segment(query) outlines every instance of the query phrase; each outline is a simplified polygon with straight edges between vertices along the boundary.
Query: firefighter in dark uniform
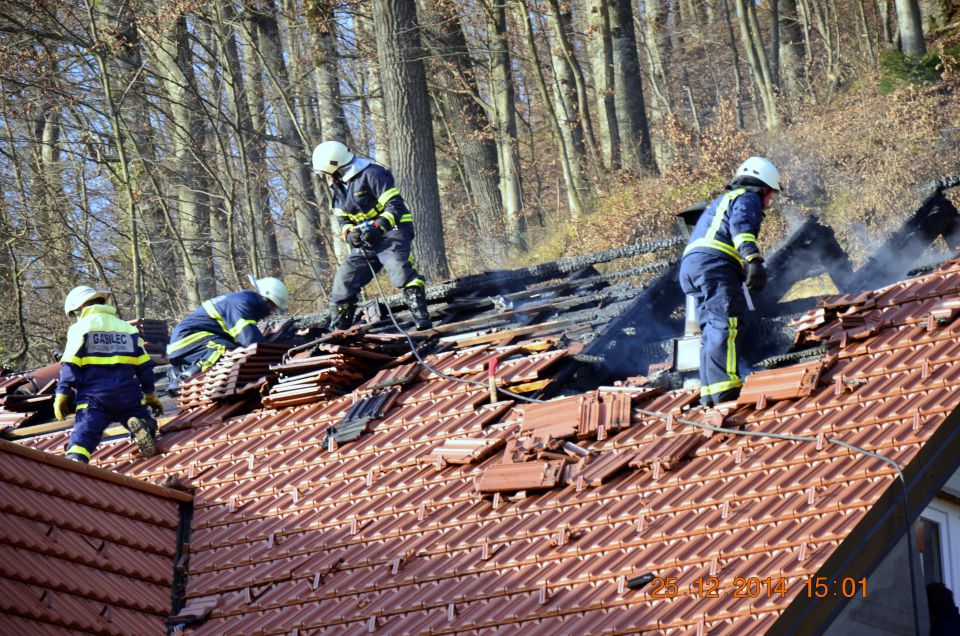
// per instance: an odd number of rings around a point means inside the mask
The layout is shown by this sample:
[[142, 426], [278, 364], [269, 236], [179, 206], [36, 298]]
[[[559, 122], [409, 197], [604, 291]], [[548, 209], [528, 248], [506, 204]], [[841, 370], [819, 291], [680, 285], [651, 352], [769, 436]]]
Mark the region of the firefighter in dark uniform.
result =
[[743, 383], [739, 370], [737, 349], [740, 336], [740, 322], [747, 309], [743, 282], [751, 292], [760, 292], [766, 284], [766, 274], [757, 240], [766, 209], [780, 190], [780, 173], [768, 159], [750, 156], [738, 169], [726, 192], [710, 203], [698, 220], [682, 258], [679, 275], [682, 290], [696, 299], [698, 322], [702, 332], [700, 358], [701, 404], [708, 407], [737, 398]]
[[287, 311], [289, 304], [289, 293], [283, 282], [276, 278], [268, 277], [256, 280], [256, 290], [244, 290], [222, 295], [206, 301], [180, 321], [174, 329], [166, 351], [177, 381], [186, 379], [211, 368], [225, 352], [241, 346], [246, 346], [263, 341], [264, 337], [256, 324], [276, 311]]
[[393, 285], [403, 291], [404, 300], [414, 319], [418, 331], [431, 328], [425, 290], [425, 279], [414, 267], [412, 248], [414, 234], [412, 214], [407, 208], [389, 170], [367, 158], [357, 156], [339, 141], [325, 141], [314, 149], [312, 159], [314, 172], [324, 176], [332, 191], [334, 212], [344, 239], [353, 250], [336, 272], [329, 300], [330, 327], [344, 330], [353, 324], [359, 292], [373, 277], [371, 266], [376, 272], [385, 268]]
[[76, 414], [74, 427], [68, 442], [66, 457], [86, 464], [100, 441], [104, 430], [113, 422], [119, 422], [129, 430], [143, 457], [154, 456], [157, 425], [153, 416], [162, 413], [163, 407], [155, 393], [154, 365], [143, 346], [137, 329], [117, 316], [117, 309], [108, 303], [111, 292], [96, 290], [88, 286], [78, 286], [66, 296], [64, 307], [67, 316], [77, 316], [77, 322], [70, 327], [64, 352], [61, 358], [61, 369], [54, 402], [54, 416], [62, 421], [70, 411], [70, 396], [74, 393]]

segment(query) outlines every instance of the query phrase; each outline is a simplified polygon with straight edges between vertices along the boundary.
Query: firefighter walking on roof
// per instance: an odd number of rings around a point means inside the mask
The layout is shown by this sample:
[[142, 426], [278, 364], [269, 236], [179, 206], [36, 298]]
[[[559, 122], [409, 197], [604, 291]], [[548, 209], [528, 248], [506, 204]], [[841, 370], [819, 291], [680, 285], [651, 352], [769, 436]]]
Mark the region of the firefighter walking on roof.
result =
[[125, 426], [138, 446], [142, 457], [154, 456], [157, 425], [151, 413], [158, 415], [164, 410], [154, 391], [154, 365], [143, 346], [136, 328], [117, 317], [117, 309], [109, 304], [110, 292], [98, 290], [88, 286], [80, 286], [73, 289], [65, 299], [64, 310], [67, 316], [77, 316], [77, 322], [70, 327], [64, 352], [61, 358], [61, 368], [54, 401], [54, 413], [57, 420], [64, 420], [69, 411], [71, 393], [75, 395], [75, 424], [68, 443], [66, 457], [86, 464], [100, 441], [104, 430], [114, 421]]
[[425, 290], [425, 278], [415, 269], [412, 248], [414, 234], [412, 214], [407, 208], [389, 170], [367, 158], [357, 156], [339, 141], [324, 141], [313, 150], [312, 160], [314, 172], [324, 176], [332, 191], [334, 212], [343, 238], [353, 250], [336, 271], [329, 300], [330, 327], [334, 329], [345, 329], [353, 325], [359, 292], [374, 276], [371, 267], [377, 272], [385, 268], [393, 285], [403, 291], [404, 300], [414, 319], [418, 330], [431, 329]]
[[779, 172], [769, 160], [761, 157], [749, 157], [738, 169], [726, 192], [711, 202], [697, 222], [683, 256], [680, 268], [680, 284], [685, 294], [692, 295], [696, 301], [698, 322], [702, 333], [700, 357], [701, 404], [708, 407], [737, 397], [743, 384], [738, 365], [738, 345], [740, 338], [740, 322], [747, 308], [743, 282], [751, 292], [760, 292], [766, 284], [764, 262], [757, 241], [765, 211], [781, 188]]

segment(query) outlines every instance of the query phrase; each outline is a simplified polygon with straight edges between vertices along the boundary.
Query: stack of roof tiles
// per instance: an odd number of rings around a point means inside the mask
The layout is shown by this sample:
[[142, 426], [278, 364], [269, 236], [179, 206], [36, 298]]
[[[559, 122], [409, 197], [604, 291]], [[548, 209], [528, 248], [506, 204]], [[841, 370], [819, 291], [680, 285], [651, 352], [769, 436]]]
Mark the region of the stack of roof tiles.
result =
[[[427, 360], [455, 379], [439, 378], [412, 364], [385, 369], [348, 395], [284, 409], [238, 413], [236, 405], [214, 404], [184, 411], [164, 429], [162, 455], [143, 461], [124, 446], [103, 445], [92, 458], [99, 466], [148, 480], [177, 478], [196, 488], [187, 582], [187, 607], [203, 607], [202, 615], [187, 609], [177, 619], [197, 634], [334, 632], [400, 634], [453, 634], [473, 631], [558, 633], [759, 634], [778, 627], [813, 629], [803, 621], [840, 601], [807, 597], [804, 582], [809, 576], [866, 575], [863, 555], [883, 549], [897, 487], [897, 468], [858, 447], [902, 465], [908, 478], [945, 460], [943, 450], [957, 447], [960, 397], [960, 260], [927, 275], [876, 291], [868, 304], [833, 298], [804, 318], [802, 340], [829, 344], [832, 351], [819, 362], [751, 375], [741, 401], [722, 412], [694, 406], [696, 391], [663, 393], [643, 387], [610, 387], [537, 405], [489, 403], [485, 369], [494, 368], [494, 383], [514, 388], [545, 380], [564, 350], [486, 347], [443, 353]], [[358, 439], [329, 445], [331, 428], [372, 413]], [[57, 452], [66, 434], [29, 440], [39, 448]], [[644, 573], [661, 579], [641, 589], [628, 583]], [[737, 435], [737, 431], [802, 437], [806, 441]], [[689, 422], [721, 428], [707, 433]]]
[[259, 389], [266, 384], [270, 367], [279, 363], [289, 348], [289, 345], [262, 342], [245, 347], [237, 348], [225, 354], [211, 369], [181, 384], [179, 402], [182, 409], [207, 404], [213, 401], [221, 401], [251, 391]]
[[190, 496], [56, 457], [0, 440], [0, 634], [48, 634], [93, 633], [109, 635], [165, 633], [164, 621], [169, 613], [179, 519], [179, 502], [190, 500]]
[[149, 354], [154, 355], [165, 356], [166, 352], [166, 347], [169, 342], [169, 334], [167, 322], [163, 320], [149, 319], [142, 318], [128, 322], [135, 327], [136, 327], [146, 350]]
[[55, 363], [28, 373], [12, 374], [0, 378], [0, 430], [15, 428], [51, 418], [55, 386], [59, 375], [60, 363]]
[[352, 347], [334, 344], [318, 343], [301, 350], [285, 359], [282, 364], [272, 366], [270, 370], [278, 375], [277, 383], [271, 387], [270, 392], [263, 400], [264, 407], [276, 408], [298, 405], [345, 394], [372, 375], [383, 365], [394, 361], [395, 356], [356, 346]]

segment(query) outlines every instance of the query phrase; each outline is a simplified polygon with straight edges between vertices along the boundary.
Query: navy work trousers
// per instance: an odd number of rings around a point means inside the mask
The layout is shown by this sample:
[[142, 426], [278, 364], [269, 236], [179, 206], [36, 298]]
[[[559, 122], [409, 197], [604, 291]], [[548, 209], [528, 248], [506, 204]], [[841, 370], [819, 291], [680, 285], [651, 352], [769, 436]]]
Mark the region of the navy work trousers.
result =
[[386, 268], [391, 284], [398, 289], [422, 279], [414, 267], [411, 249], [414, 234], [411, 223], [404, 223], [386, 233], [382, 241], [374, 248], [354, 248], [347, 258], [340, 266], [335, 275], [329, 300], [333, 305], [355, 304], [362, 288], [373, 279], [373, 275], [367, 262], [378, 272], [383, 268]]
[[68, 442], [67, 452], [83, 454], [89, 458], [99, 444], [105, 429], [115, 422], [125, 426], [129, 418], [136, 417], [149, 422], [155, 422], [149, 410], [143, 403], [142, 394], [132, 401], [128, 399], [109, 400], [95, 397], [78, 397], [74, 427]]
[[738, 368], [738, 346], [740, 335], [740, 323], [746, 311], [746, 302], [742, 287], [743, 275], [741, 265], [727, 256], [696, 251], [683, 256], [680, 268], [680, 283], [684, 293], [692, 295], [696, 301], [698, 320], [702, 335], [700, 357], [701, 403], [708, 406], [730, 399], [736, 395], [743, 383]]

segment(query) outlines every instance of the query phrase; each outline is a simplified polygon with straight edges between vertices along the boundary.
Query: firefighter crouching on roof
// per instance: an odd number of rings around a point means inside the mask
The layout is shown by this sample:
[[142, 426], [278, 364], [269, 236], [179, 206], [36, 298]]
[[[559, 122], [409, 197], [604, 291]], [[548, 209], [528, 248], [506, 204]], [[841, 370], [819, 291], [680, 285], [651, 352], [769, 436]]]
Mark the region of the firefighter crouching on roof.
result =
[[172, 367], [175, 381], [184, 380], [209, 369], [228, 351], [240, 346], [246, 346], [263, 341], [264, 337], [256, 323], [277, 311], [286, 311], [289, 306], [289, 293], [283, 282], [276, 278], [268, 277], [256, 280], [256, 290], [244, 290], [222, 295], [206, 301], [180, 321], [173, 330], [166, 353]]
[[66, 457], [87, 464], [106, 428], [113, 422], [119, 422], [129, 430], [143, 457], [152, 457], [155, 453], [157, 425], [150, 412], [159, 415], [164, 410], [154, 391], [154, 365], [143, 346], [136, 328], [117, 317], [115, 307], [108, 304], [110, 292], [96, 290], [88, 286], [78, 286], [66, 296], [64, 307], [67, 316], [77, 316], [78, 321], [69, 328], [54, 403], [55, 419], [62, 421], [69, 412], [70, 392], [76, 395], [76, 416], [73, 430], [68, 443]]
[[744, 281], [751, 292], [760, 292], [766, 284], [766, 274], [757, 240], [766, 209], [780, 190], [780, 173], [768, 159], [750, 156], [738, 169], [726, 192], [711, 202], [697, 222], [683, 256], [680, 268], [680, 281], [683, 292], [695, 298], [699, 325], [702, 331], [700, 358], [701, 404], [708, 407], [736, 398], [743, 384], [738, 367], [738, 346], [740, 321], [747, 307], [742, 285]]
[[404, 300], [414, 319], [418, 331], [431, 328], [425, 290], [425, 280], [414, 267], [412, 248], [414, 234], [412, 214], [407, 208], [389, 170], [367, 158], [357, 156], [339, 141], [324, 141], [313, 150], [312, 160], [314, 172], [324, 176], [332, 191], [334, 213], [344, 240], [353, 248], [336, 272], [329, 298], [330, 327], [334, 329], [347, 329], [353, 324], [358, 296], [363, 287], [373, 279], [372, 267], [376, 272], [385, 267], [392, 284], [403, 291]]

